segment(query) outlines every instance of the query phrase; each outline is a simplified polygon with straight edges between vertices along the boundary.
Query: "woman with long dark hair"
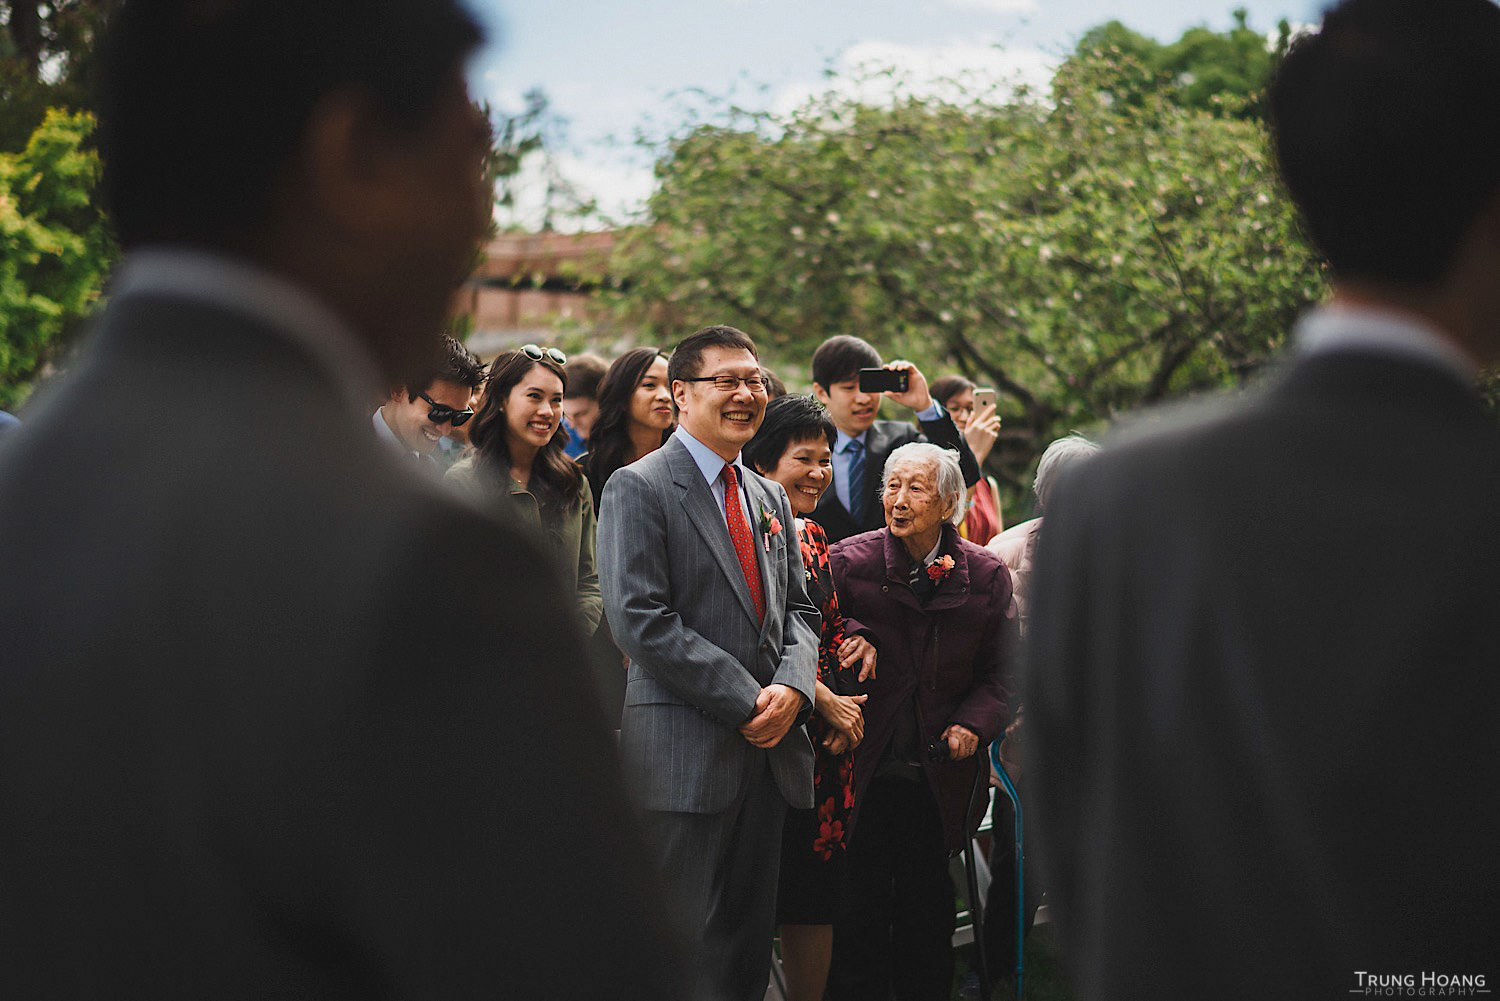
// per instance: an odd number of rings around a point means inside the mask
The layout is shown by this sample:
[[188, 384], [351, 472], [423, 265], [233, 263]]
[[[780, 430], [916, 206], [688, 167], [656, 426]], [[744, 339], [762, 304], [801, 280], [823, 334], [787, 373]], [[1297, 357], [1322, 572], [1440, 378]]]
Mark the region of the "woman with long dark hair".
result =
[[475, 453], [453, 466], [447, 478], [476, 499], [533, 528], [556, 559], [557, 569], [576, 593], [580, 618], [587, 632], [592, 632], [603, 614], [595, 559], [595, 508], [587, 479], [565, 452], [566, 434], [562, 429], [562, 401], [566, 385], [565, 356], [561, 351], [530, 344], [498, 356], [492, 363], [483, 398], [470, 434]]
[[656, 347], [640, 347], [627, 352], [613, 361], [599, 387], [598, 412], [589, 439], [589, 452], [579, 459], [588, 478], [596, 511], [606, 482], [616, 470], [637, 460], [664, 444], [674, 425], [671, 385], [667, 377], [667, 357]]

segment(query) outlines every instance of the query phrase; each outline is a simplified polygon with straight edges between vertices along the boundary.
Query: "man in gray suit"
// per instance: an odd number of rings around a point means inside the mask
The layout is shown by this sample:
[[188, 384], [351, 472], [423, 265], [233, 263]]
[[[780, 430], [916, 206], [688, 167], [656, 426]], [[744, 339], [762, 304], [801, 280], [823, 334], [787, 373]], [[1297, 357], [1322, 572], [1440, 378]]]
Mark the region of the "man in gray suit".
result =
[[1035, 573], [1027, 712], [1033, 745], [1028, 765], [1053, 911], [1081, 998], [1329, 998], [1360, 994], [1472, 993], [1495, 985], [1500, 921], [1500, 550], [1500, 433], [1473, 388], [1480, 367], [1500, 361], [1500, 146], [1486, 139], [1500, 120], [1500, 8], [1489, 0], [1349, 0], [1328, 12], [1321, 30], [1293, 44], [1268, 95], [1280, 172], [1335, 277], [1333, 300], [1301, 319], [1285, 366], [1233, 405], [1214, 404], [1120, 438], [1058, 485]]
[[616, 641], [631, 661], [620, 736], [627, 774], [646, 812], [647, 828], [663, 876], [676, 895], [684, 928], [698, 939], [697, 997], [749, 1001], [763, 997], [767, 985], [781, 828], [787, 806], [812, 806], [812, 749], [802, 724], [813, 708], [819, 616], [806, 595], [800, 551], [785, 490], [744, 467], [738, 454], [759, 426], [768, 399], [753, 342], [740, 331], [723, 326], [703, 329], [682, 342], [671, 357], [668, 375], [681, 420], [677, 431], [663, 447], [611, 476], [603, 495], [599, 523], [599, 561], [606, 613]]
[[86, 356], [0, 443], [0, 998], [519, 998], [676, 997], [675, 960], [619, 780], [613, 744], [582, 669], [586, 651], [541, 553], [519, 535], [426, 482], [371, 434], [371, 405], [432, 361], [448, 300], [471, 259], [489, 199], [479, 172], [487, 134], [466, 98], [461, 65], [480, 37], [472, 19], [450, 0], [125, 0], [110, 27], [100, 141], [110, 213], [128, 253]]

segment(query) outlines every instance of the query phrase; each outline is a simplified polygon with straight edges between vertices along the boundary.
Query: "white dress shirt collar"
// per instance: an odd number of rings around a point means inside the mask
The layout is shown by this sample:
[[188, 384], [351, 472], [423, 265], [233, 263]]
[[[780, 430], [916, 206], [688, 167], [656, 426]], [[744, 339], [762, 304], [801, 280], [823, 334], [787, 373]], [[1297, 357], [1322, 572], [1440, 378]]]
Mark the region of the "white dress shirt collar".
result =
[[1297, 350], [1307, 356], [1333, 351], [1354, 350], [1385, 355], [1425, 364], [1448, 372], [1467, 386], [1473, 386], [1479, 376], [1479, 366], [1465, 351], [1425, 320], [1410, 313], [1374, 308], [1330, 304], [1313, 309], [1299, 320], [1294, 330]]
[[377, 369], [367, 349], [349, 326], [311, 292], [280, 276], [241, 259], [201, 250], [172, 247], [149, 247], [129, 254], [109, 287], [112, 298], [122, 300], [139, 295], [161, 295], [194, 300], [251, 316], [309, 352], [334, 381], [348, 406], [357, 413], [369, 413], [369, 405], [382, 397]]

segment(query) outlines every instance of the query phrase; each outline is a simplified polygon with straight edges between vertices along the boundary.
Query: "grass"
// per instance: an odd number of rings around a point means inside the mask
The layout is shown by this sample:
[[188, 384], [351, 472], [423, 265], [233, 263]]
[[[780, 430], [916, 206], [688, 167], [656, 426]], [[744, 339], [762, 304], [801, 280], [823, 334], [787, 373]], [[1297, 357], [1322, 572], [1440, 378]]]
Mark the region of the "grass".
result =
[[[1075, 996], [1065, 976], [1052, 933], [1051, 924], [1041, 924], [1034, 927], [1026, 942], [1024, 954], [1023, 998], [1027, 1001], [1075, 1001]], [[957, 959], [957, 971], [952, 997], [956, 1001], [977, 1001], [978, 993], [962, 994], [959, 988], [971, 968], [972, 953], [969, 948], [960, 949]], [[991, 971], [994, 988], [993, 1001], [1015, 1001], [1013, 976], [1007, 971]]]

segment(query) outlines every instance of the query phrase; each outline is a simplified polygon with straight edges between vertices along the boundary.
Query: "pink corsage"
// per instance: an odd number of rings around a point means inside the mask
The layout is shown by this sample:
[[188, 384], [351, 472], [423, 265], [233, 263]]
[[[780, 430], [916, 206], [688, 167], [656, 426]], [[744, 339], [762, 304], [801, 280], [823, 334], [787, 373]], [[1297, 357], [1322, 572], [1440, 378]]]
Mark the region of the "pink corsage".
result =
[[770, 553], [770, 538], [782, 532], [783, 528], [777, 517], [769, 511], [763, 508], [760, 511], [760, 527], [762, 536], [763, 546], [766, 552]]
[[930, 579], [935, 582], [939, 582], [948, 576], [955, 566], [955, 562], [951, 555], [944, 554], [927, 567], [926, 572]]

